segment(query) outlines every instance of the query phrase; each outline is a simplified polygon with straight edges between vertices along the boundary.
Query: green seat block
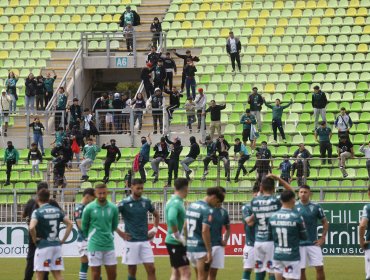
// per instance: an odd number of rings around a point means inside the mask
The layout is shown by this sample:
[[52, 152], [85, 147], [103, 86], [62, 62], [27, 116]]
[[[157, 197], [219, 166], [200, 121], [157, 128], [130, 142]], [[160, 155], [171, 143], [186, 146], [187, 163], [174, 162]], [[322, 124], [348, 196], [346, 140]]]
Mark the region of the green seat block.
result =
[[327, 65], [325, 64], [319, 64], [317, 67], [317, 71], [321, 73], [326, 73], [327, 71]]

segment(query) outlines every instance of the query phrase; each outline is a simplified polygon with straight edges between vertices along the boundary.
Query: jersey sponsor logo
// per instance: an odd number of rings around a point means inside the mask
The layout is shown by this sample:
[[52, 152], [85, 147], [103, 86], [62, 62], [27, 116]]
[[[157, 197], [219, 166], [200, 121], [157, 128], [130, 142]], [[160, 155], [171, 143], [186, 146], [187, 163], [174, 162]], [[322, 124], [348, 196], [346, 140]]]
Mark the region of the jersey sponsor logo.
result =
[[48, 259], [44, 261], [43, 266], [45, 267], [49, 267], [50, 265], [51, 260], [49, 259]]
[[292, 273], [293, 271], [293, 267], [290, 265], [285, 267], [285, 272], [288, 273]]
[[262, 268], [263, 264], [263, 262], [258, 260], [255, 262], [255, 268], [257, 269]]
[[60, 257], [55, 260], [55, 265], [61, 265], [62, 263], [62, 258]]
[[267, 268], [270, 269], [273, 267], [273, 263], [270, 259], [267, 263]]
[[309, 206], [311, 212], [313, 212], [314, 208], [314, 206], [312, 205]]

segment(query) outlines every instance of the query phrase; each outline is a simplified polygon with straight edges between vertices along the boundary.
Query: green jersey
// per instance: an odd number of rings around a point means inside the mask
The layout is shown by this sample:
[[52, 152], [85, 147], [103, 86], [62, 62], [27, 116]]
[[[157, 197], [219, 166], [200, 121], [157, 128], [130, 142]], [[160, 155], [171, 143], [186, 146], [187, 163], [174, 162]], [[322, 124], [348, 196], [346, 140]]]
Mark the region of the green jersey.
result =
[[201, 200], [193, 203], [189, 206], [186, 212], [187, 234], [187, 252], [207, 252], [202, 236], [202, 228], [204, 224], [210, 227], [212, 222], [213, 216], [213, 209], [206, 202]]
[[146, 241], [148, 240], [148, 218], [147, 216], [148, 212], [153, 213], [155, 209], [150, 199], [143, 197], [136, 200], [131, 196], [129, 196], [121, 201], [118, 205], [119, 213], [121, 214], [125, 224], [125, 232], [130, 233], [131, 239], [127, 241], [131, 242]]
[[78, 235], [77, 240], [78, 242], [82, 242], [82, 241], [86, 240], [86, 238], [83, 234], [82, 229], [78, 226], [77, 221], [82, 219], [82, 214], [84, 209], [86, 205], [82, 204], [83, 203], [79, 203], [75, 205], [74, 214], [74, 219], [76, 223], [76, 225], [78, 229]]
[[265, 104], [268, 108], [272, 109], [272, 119], [275, 120], [281, 120], [282, 116], [283, 110], [289, 107], [292, 103], [293, 102], [290, 102], [286, 105], [281, 106], [283, 105], [278, 106], [274, 105], [271, 105], [265, 102]]
[[223, 226], [231, 225], [230, 224], [230, 222], [229, 215], [226, 209], [222, 208], [214, 208], [213, 211], [213, 220], [212, 222], [210, 232], [211, 230], [211, 242], [212, 246], [222, 246], [222, 232]]
[[269, 218], [277, 211], [281, 208], [280, 198], [274, 195], [267, 196], [263, 194], [262, 196], [258, 196], [252, 199], [251, 203], [252, 213], [255, 217], [256, 230], [255, 237], [255, 241], [263, 242], [272, 240], [269, 235], [268, 230], [268, 226]]
[[49, 204], [44, 204], [39, 208], [33, 211], [31, 219], [37, 220], [36, 231], [37, 235], [40, 239], [36, 245], [39, 249], [48, 247], [57, 246], [61, 245], [59, 238], [60, 224], [63, 220], [65, 215], [60, 209]]
[[184, 225], [186, 212], [185, 211], [184, 202], [182, 198], [176, 195], [173, 195], [169, 201], [167, 202], [165, 210], [166, 215], [167, 231], [167, 235], [165, 241], [166, 243], [174, 245], [180, 245], [181, 243], [172, 237], [173, 232], [171, 226], [176, 226], [181, 234]]
[[273, 259], [280, 261], [300, 261], [300, 253], [299, 248], [300, 240], [307, 240], [307, 234], [304, 223], [303, 218], [295, 211], [291, 209], [283, 208], [272, 215], [269, 220], [269, 232], [274, 242], [274, 255]]
[[306, 241], [301, 241], [301, 246], [312, 246], [317, 239], [317, 229], [318, 225], [317, 221], [319, 220], [321, 221], [325, 219], [325, 215], [323, 210], [321, 206], [318, 204], [310, 202], [307, 204], [302, 204], [300, 201], [296, 203], [296, 208], [297, 212], [301, 215], [305, 223], [308, 237]]
[[250, 217], [252, 214], [252, 209], [250, 203], [246, 203], [242, 208], [242, 211], [243, 221], [245, 233], [245, 244], [252, 247], [254, 246], [255, 238], [255, 225], [251, 226], [250, 226], [246, 223], [246, 219]]
[[118, 210], [116, 206], [111, 202], [107, 201], [105, 205], [100, 205], [96, 198], [96, 200], [88, 204], [84, 209], [82, 216], [82, 229], [83, 235], [88, 237], [88, 252], [103, 251], [107, 251], [114, 250], [114, 232], [117, 228], [118, 224]]
[[[367, 221], [367, 229], [365, 237], [365, 241], [370, 241], [370, 204], [368, 204], [364, 206], [362, 214], [362, 219], [366, 219]], [[370, 244], [366, 244], [365, 247], [365, 249], [370, 249]]]
[[320, 127], [316, 129], [316, 132], [319, 138], [319, 141], [322, 142], [330, 142], [330, 135], [332, 132], [332, 131], [329, 127], [325, 127], [325, 128]]
[[83, 157], [86, 158], [93, 160], [95, 160], [95, 159], [97, 155], [101, 148], [95, 145], [88, 145], [88, 144], [84, 146], [83, 151]]

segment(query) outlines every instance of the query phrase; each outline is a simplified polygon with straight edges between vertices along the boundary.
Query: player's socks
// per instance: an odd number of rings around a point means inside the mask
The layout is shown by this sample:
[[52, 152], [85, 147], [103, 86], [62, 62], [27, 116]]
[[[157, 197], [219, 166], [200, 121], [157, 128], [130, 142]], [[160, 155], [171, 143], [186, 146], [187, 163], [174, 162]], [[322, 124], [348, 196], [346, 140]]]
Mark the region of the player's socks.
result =
[[251, 275], [251, 271], [244, 271], [243, 273], [242, 280], [250, 280], [251, 278], [250, 279]]
[[269, 278], [269, 280], [275, 280], [275, 276], [274, 275], [270, 275]]
[[81, 280], [87, 280], [88, 264], [89, 263], [81, 263], [80, 267], [79, 278]]
[[136, 280], [136, 277], [130, 276], [128, 276], [128, 280]]
[[265, 278], [266, 272], [265, 271], [263, 272], [259, 272], [255, 274], [256, 278], [256, 280], [264, 280]]

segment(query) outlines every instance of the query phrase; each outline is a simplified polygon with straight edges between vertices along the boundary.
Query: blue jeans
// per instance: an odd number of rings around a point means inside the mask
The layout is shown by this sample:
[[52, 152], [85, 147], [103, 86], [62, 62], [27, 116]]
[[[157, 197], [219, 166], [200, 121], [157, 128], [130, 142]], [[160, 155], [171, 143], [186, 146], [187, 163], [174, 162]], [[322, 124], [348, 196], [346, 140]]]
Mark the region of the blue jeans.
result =
[[16, 111], [16, 99], [14, 95], [12, 94], [10, 94], [11, 100], [10, 107], [9, 109], [10, 113], [15, 113]]
[[38, 144], [40, 147], [42, 153], [44, 153], [43, 138], [42, 134], [34, 133], [33, 136], [34, 143]]
[[31, 114], [29, 113], [35, 114], [34, 104], [35, 102], [35, 96], [26, 96], [28, 95], [25, 96], [26, 106], [25, 106], [27, 114]]
[[187, 98], [191, 97], [190, 94], [190, 87], [192, 91], [192, 97], [194, 101], [196, 94], [195, 87], [196, 89], [196, 82], [194, 77], [186, 77], [186, 90]]

